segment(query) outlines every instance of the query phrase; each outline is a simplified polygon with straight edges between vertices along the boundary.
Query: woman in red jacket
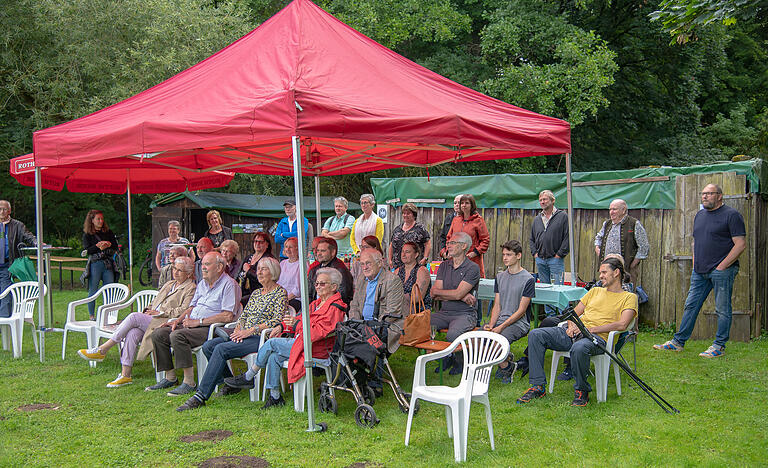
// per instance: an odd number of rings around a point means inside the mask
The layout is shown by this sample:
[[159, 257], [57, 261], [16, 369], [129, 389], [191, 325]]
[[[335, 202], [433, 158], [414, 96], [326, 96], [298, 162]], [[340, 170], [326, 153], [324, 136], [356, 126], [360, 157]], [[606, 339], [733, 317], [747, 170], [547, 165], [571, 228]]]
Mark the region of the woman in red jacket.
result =
[[478, 265], [480, 269], [481, 277], [485, 278], [484, 269], [483, 256], [487, 251], [490, 241], [489, 231], [483, 218], [479, 215], [474, 197], [469, 194], [461, 195], [460, 202], [460, 213], [453, 218], [447, 237], [449, 240], [455, 232], [464, 232], [468, 234], [472, 240], [472, 245], [467, 255], [467, 257]]
[[[237, 388], [253, 388], [255, 374], [262, 368], [269, 367], [265, 387], [271, 391], [264, 408], [283, 406], [285, 402], [280, 392], [280, 377], [283, 362], [288, 361], [288, 381], [293, 384], [305, 375], [303, 332], [299, 316], [290, 322], [280, 325], [273, 329], [269, 339], [261, 346], [254, 366], [245, 373], [238, 376], [223, 379], [227, 385]], [[333, 347], [335, 338], [327, 336], [335, 329], [338, 322], [342, 321], [347, 310], [347, 306], [342, 300], [338, 290], [342, 280], [341, 274], [335, 268], [321, 268], [318, 272], [315, 283], [318, 298], [309, 305], [309, 321], [313, 360], [325, 365], [329, 365], [329, 354]], [[287, 326], [296, 327], [296, 334], [294, 338], [283, 338], [279, 337]]]

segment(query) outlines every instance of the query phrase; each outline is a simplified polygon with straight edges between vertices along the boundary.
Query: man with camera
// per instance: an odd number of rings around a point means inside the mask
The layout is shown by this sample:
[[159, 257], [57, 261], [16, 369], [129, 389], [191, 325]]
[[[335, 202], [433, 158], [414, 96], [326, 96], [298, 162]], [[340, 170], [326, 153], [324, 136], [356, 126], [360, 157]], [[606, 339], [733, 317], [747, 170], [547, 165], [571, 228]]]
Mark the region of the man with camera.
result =
[[[589, 400], [590, 385], [587, 380], [591, 356], [603, 353], [602, 349], [588, 338], [583, 337], [575, 324], [569, 320], [566, 327], [537, 328], [531, 331], [528, 338], [529, 358], [529, 380], [531, 387], [516, 402], [520, 404], [528, 403], [534, 399], [545, 396], [546, 377], [544, 369], [544, 357], [547, 349], [570, 352], [571, 364], [574, 380], [575, 395], [572, 406], [586, 406]], [[573, 311], [579, 316], [590, 333], [604, 346], [610, 331], [626, 330], [637, 313], [638, 307], [637, 295], [623, 290], [622, 281], [625, 274], [623, 262], [615, 258], [608, 258], [601, 263], [599, 274], [604, 286], [592, 288], [580, 301]]]

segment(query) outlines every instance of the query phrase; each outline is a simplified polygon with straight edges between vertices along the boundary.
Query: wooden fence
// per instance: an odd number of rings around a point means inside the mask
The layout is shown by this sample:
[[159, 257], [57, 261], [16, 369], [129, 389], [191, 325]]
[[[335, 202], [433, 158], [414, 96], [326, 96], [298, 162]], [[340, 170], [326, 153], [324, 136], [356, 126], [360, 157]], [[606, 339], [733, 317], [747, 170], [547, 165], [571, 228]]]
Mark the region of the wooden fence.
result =
[[[731, 173], [680, 176], [676, 178], [676, 208], [668, 210], [656, 209], [630, 209], [629, 213], [640, 221], [646, 229], [651, 246], [648, 258], [640, 263], [636, 283], [642, 285], [649, 295], [649, 301], [640, 307], [641, 322], [655, 326], [661, 324], [679, 326], [688, 289], [692, 265], [692, 253], [691, 246], [693, 217], [700, 208], [700, 191], [707, 183], [718, 183], [723, 189], [725, 203], [738, 210], [744, 217], [747, 230], [747, 248], [740, 258], [740, 271], [734, 284], [731, 340], [744, 341], [760, 334], [761, 329], [768, 329], [768, 318], [765, 309], [768, 299], [768, 233], [766, 229], [768, 204], [756, 194], [747, 193], [745, 176]], [[499, 244], [511, 239], [520, 240], [524, 246], [523, 267], [535, 273], [535, 266], [528, 247], [531, 223], [540, 210], [485, 208], [480, 210], [490, 232], [491, 246], [484, 259], [486, 277], [492, 277], [503, 268]], [[606, 210], [574, 209], [575, 250], [577, 257], [577, 274], [583, 281], [590, 281], [595, 278], [599, 263], [594, 251], [594, 239], [604, 220], [609, 218], [606, 202]], [[430, 259], [438, 258], [438, 237], [447, 209], [439, 208], [421, 208], [418, 219], [433, 235], [433, 246]], [[717, 325], [713, 295], [710, 295], [702, 310], [693, 335], [694, 340], [714, 337]], [[387, 241], [392, 227], [402, 223], [400, 209], [390, 208], [389, 223], [384, 236]], [[565, 258], [567, 271], [571, 260]]]

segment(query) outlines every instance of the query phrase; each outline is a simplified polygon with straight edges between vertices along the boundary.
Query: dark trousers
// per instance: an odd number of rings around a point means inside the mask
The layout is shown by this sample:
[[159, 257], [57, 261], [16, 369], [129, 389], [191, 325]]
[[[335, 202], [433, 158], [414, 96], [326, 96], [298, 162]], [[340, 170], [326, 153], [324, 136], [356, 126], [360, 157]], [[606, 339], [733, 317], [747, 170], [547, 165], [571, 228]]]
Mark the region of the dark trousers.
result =
[[[12, 280], [8, 269], [10, 266], [10, 262], [0, 266], [0, 292], [2, 292], [12, 285]], [[12, 308], [12, 296], [10, 294], [0, 300], [0, 317], [10, 317], [12, 313], [11, 306]]]
[[476, 316], [474, 310], [469, 314], [451, 314], [440, 311], [431, 314], [430, 318], [431, 326], [439, 330], [448, 328], [446, 336], [447, 341], [453, 342], [457, 337], [466, 332], [473, 330], [476, 324]]
[[239, 343], [227, 340], [221, 337], [217, 337], [207, 341], [203, 344], [202, 351], [208, 359], [208, 363], [204, 374], [201, 378], [197, 393], [207, 399], [211, 396], [216, 385], [222, 383], [224, 378], [232, 376], [227, 364], [228, 359], [241, 358], [252, 353], [258, 352], [260, 338], [260, 334], [256, 334], [243, 340]]
[[[154, 347], [157, 367], [156, 371], [167, 371], [176, 368], [180, 369], [192, 367], [193, 363], [192, 349], [203, 344], [207, 339], [209, 331], [209, 326], [192, 328], [181, 328], [171, 331], [171, 327], [161, 327], [154, 330], [151, 336]], [[176, 365], [174, 368], [173, 357], [170, 350], [172, 346], [176, 361]]]
[[[589, 392], [593, 390], [587, 380], [590, 366], [590, 356], [602, 354], [602, 350], [589, 339], [582, 338], [574, 342], [567, 334], [565, 329], [560, 327], [551, 327], [547, 328], [538, 328], [531, 331], [528, 340], [530, 353], [529, 358], [529, 381], [531, 386], [541, 385], [546, 387], [546, 377], [544, 369], [544, 358], [547, 349], [562, 351], [570, 351], [571, 364], [574, 381], [574, 389]], [[606, 343], [601, 337], [594, 335], [604, 347]]]

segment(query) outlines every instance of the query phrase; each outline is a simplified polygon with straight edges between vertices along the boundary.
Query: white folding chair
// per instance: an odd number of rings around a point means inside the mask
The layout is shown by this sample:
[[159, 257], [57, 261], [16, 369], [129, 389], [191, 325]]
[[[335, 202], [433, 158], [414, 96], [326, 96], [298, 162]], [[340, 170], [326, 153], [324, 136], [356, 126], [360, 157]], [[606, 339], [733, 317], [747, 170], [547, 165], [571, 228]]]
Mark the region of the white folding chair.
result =
[[[466, 454], [468, 423], [471, 402], [478, 402], [484, 404], [491, 449], [495, 450], [493, 430], [488, 393], [491, 367], [502, 362], [507, 357], [509, 350], [509, 341], [500, 334], [483, 331], [471, 331], [461, 335], [454, 340], [449, 347], [442, 351], [420, 356], [416, 359], [412, 393], [405, 436], [405, 446], [409, 444], [410, 431], [417, 400], [431, 401], [445, 406], [448, 436], [454, 438], [454, 454], [456, 462], [466, 461]], [[451, 354], [460, 346], [463, 354], [464, 368], [459, 386], [454, 387], [442, 386], [428, 386], [425, 382], [427, 362], [440, 359]]]
[[[591, 356], [590, 362], [595, 366], [595, 377], [596, 383], [595, 388], [598, 402], [606, 402], [608, 380], [612, 359], [605, 353]], [[553, 392], [559, 362], [562, 357], [570, 357], [569, 351], [553, 351], [549, 384], [549, 393]], [[612, 353], [620, 334], [633, 329], [636, 320], [636, 316], [630, 323], [626, 330], [618, 331], [611, 331], [606, 342], [606, 349]], [[620, 369], [617, 363], [613, 362], [613, 369], [617, 392], [620, 397], [621, 394], [621, 388]], [[558, 326], [567, 326], [567, 322], [561, 322]]]
[[[293, 384], [294, 402], [294, 410], [297, 412], [304, 412], [305, 408], [306, 394], [306, 377], [303, 377]], [[323, 368], [326, 374], [326, 382], [332, 382], [332, 374], [331, 367], [315, 360], [313, 366]], [[262, 332], [262, 339], [260, 343], [260, 350], [267, 338], [272, 329], [267, 329]], [[252, 353], [247, 356], [251, 361], [246, 361], [251, 368], [255, 364], [255, 360], [258, 353]], [[285, 393], [285, 380], [281, 371], [280, 378], [281, 391]], [[261, 368], [254, 381], [254, 389], [259, 383], [260, 375], [262, 371]], [[267, 396], [267, 389], [264, 385], [262, 393], [262, 400], [266, 400]], [[264, 373], [264, 382], [266, 383], [269, 373], [269, 369], [263, 369]], [[282, 365], [283, 369], [288, 369], [288, 359]], [[332, 396], [333, 394], [333, 389], [330, 389]], [[307, 369], [308, 372], [312, 370]]]
[[118, 316], [120, 311], [132, 307], [135, 303], [135, 311], [141, 312], [148, 307], [157, 295], [159, 291], [153, 290], [144, 290], [133, 295], [128, 301], [107, 306], [100, 308], [100, 315], [97, 313], [97, 320], [98, 326], [96, 332], [96, 340], [97, 346], [101, 338], [108, 339], [113, 337], [118, 325]]
[[[91, 296], [83, 299], [71, 302], [68, 304], [66, 321], [63, 333], [62, 350], [62, 360], [65, 359], [67, 336], [67, 332], [77, 332], [86, 334], [87, 340], [87, 348], [90, 349], [96, 346], [98, 342], [97, 337], [97, 330], [99, 322], [96, 320], [76, 320], [75, 311], [77, 306], [84, 305], [95, 301], [101, 296], [103, 300], [103, 304], [97, 308], [96, 318], [101, 317], [103, 312], [103, 308], [120, 303], [128, 297], [129, 290], [126, 285], [118, 283], [113, 283], [102, 286], [96, 293]], [[95, 368], [96, 362], [90, 360], [90, 366]]]
[[[36, 349], [38, 351], [37, 337], [34, 320], [34, 313], [35, 303], [39, 297], [38, 282], [20, 282], [14, 283], [3, 291], [0, 295], [0, 300], [11, 294], [12, 306], [12, 312], [10, 317], [4, 318], [0, 318], [0, 330], [2, 330], [2, 342], [4, 350], [8, 350], [9, 341], [8, 336], [9, 334], [14, 358], [20, 357], [22, 350], [23, 326], [25, 322], [31, 325], [33, 341]], [[45, 295], [45, 285], [43, 285], [43, 292]]]

